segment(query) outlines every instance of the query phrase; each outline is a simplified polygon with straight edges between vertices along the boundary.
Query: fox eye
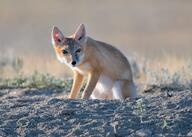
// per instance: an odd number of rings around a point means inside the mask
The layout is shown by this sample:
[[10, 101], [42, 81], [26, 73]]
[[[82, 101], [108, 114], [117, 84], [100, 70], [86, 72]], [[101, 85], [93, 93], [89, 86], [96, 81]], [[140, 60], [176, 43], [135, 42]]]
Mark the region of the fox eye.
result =
[[81, 49], [79, 49], [75, 52], [78, 53], [82, 52], [81, 51]]
[[61, 40], [59, 39], [56, 40], [60, 43], [61, 43]]
[[66, 50], [64, 50], [62, 51], [64, 55], [67, 55], [68, 53], [68, 51]]

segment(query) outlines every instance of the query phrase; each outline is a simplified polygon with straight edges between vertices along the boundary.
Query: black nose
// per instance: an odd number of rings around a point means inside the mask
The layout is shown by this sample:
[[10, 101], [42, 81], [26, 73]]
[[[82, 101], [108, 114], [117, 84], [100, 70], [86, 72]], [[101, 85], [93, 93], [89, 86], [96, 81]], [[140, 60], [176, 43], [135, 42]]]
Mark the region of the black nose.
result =
[[72, 61], [71, 65], [72, 64], [74, 67], [76, 65], [76, 61]]

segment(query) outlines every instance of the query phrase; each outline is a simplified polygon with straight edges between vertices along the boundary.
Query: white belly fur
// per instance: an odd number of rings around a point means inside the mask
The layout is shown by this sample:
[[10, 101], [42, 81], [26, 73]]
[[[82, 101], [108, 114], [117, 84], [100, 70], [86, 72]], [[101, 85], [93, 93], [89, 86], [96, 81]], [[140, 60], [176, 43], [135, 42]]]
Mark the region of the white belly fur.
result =
[[107, 97], [112, 96], [112, 90], [111, 90], [113, 86], [114, 82], [111, 78], [105, 75], [101, 75], [95, 88], [91, 96], [92, 99], [103, 99]]

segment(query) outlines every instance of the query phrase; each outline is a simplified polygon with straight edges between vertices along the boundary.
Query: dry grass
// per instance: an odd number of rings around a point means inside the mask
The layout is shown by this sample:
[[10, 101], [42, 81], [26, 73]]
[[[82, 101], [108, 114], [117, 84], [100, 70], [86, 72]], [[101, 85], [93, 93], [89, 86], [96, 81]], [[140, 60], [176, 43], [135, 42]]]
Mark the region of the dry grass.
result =
[[132, 62], [133, 69], [135, 76], [135, 77], [138, 82], [138, 83], [151, 84], [158, 84], [156, 85], [164, 84], [168, 84], [172, 83], [179, 84], [185, 84], [191, 81], [192, 79], [192, 73], [190, 73], [192, 69], [192, 60], [191, 60], [188, 58], [180, 58], [176, 56], [171, 56], [167, 55], [160, 58], [149, 59], [143, 58], [137, 56]]
[[[25, 55], [25, 57], [9, 57], [5, 56], [0, 58], [0, 70], [1, 78], [13, 78], [17, 76], [19, 74], [17, 73], [22, 73], [23, 76], [27, 76], [32, 75], [33, 72], [36, 71], [43, 73], [49, 73], [57, 77], [61, 78], [66, 78], [72, 75], [72, 71], [65, 65], [61, 64], [57, 61], [56, 57], [52, 57], [48, 56], [47, 57], [43, 56], [27, 56], [27, 59]], [[21, 60], [22, 62], [21, 67], [18, 71], [15, 65], [19, 65], [17, 61], [17, 60]]]
[[[176, 56], [171, 56], [169, 55], [157, 58], [146, 58], [139, 56], [136, 55], [128, 57], [131, 64], [134, 75], [134, 78], [138, 86], [143, 85], [165, 85], [180, 86], [184, 86], [187, 88], [192, 88], [192, 72], [191, 74], [192, 66], [192, 61], [188, 58], [179, 58]], [[28, 58], [15, 57], [11, 58], [1, 57], [0, 62], [1, 66], [0, 69], [1, 77], [1, 81], [4, 81], [5, 79], [14, 80], [14, 81], [8, 83], [15, 83], [15, 81], [21, 82], [24, 81], [21, 85], [24, 83], [25, 86], [27, 79], [29, 79], [27, 85], [31, 85], [28, 83], [33, 83], [38, 82], [36, 84], [37, 86], [39, 81], [40, 85], [46, 86], [46, 82], [53, 78], [54, 79], [67, 79], [72, 77], [72, 72], [65, 64], [61, 64], [57, 61], [56, 57], [49, 57], [41, 56], [43, 57], [33, 56], [28, 56]], [[31, 77], [35, 77], [36, 79], [31, 82]], [[38, 72], [42, 75], [37, 75], [33, 72]], [[42, 83], [45, 82], [45, 84]]]

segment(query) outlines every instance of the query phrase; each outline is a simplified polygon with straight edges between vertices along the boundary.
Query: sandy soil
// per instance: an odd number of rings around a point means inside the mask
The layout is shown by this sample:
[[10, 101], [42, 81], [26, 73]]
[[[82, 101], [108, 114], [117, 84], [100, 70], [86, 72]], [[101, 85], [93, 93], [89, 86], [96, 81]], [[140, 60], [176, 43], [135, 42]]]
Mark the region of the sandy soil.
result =
[[140, 136], [144, 136], [148, 137], [152, 136], [168, 136], [172, 137], [181, 136], [192, 136], [192, 90], [173, 90], [165, 88], [157, 88], [153, 89], [153, 92], [146, 93], [142, 96], [135, 99], [122, 101], [115, 100], [111, 101], [103, 100], [62, 100], [54, 97], [62, 93], [63, 89], [53, 88], [55, 89], [1, 89], [0, 92], [1, 97], [0, 104], [0, 136], [6, 137], [21, 136], [33, 137], [38, 136], [42, 137], [47, 136], [52, 136], [56, 137], [63, 136], [83, 136], [90, 137], [92, 136], [101, 137], [105, 136], [110, 137], [123, 137], [128, 136], [133, 137]]

